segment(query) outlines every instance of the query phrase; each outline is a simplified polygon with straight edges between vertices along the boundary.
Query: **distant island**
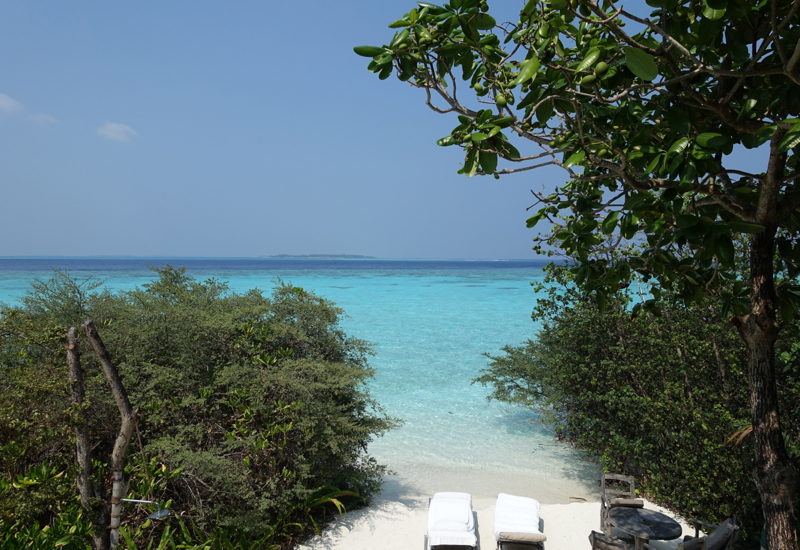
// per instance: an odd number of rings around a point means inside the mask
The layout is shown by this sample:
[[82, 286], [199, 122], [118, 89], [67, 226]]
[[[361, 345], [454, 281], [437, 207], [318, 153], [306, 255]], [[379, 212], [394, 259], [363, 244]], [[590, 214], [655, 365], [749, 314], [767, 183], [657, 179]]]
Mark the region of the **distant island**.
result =
[[278, 254], [280, 255], [265, 256], [268, 258], [283, 258], [306, 259], [377, 259], [377, 257], [360, 255], [336, 254], [320, 254], [300, 255]]

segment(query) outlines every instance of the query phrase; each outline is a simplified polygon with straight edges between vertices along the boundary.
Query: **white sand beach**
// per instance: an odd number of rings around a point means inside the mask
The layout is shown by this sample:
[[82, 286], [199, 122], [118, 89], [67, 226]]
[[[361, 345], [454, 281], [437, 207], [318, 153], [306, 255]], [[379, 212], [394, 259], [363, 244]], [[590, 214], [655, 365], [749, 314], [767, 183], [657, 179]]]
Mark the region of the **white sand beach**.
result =
[[[315, 537], [298, 548], [305, 550], [423, 550], [427, 524], [428, 498], [419, 497], [397, 500], [377, 499], [367, 508], [345, 514], [324, 530], [321, 536]], [[569, 504], [542, 504], [540, 514], [544, 524], [544, 532], [547, 537], [545, 550], [572, 550], [589, 548], [588, 536], [592, 530], [599, 530], [600, 514], [600, 502], [577, 502]], [[496, 548], [493, 532], [494, 514], [496, 499], [481, 497], [473, 499], [473, 506], [476, 517], [476, 529], [479, 539], [478, 550], [492, 550]], [[678, 540], [666, 542], [660, 541], [650, 542], [656, 548], [673, 549], [677, 547]], [[645, 507], [665, 513], [675, 519], [679, 519], [664, 509], [646, 501]], [[694, 535], [694, 530], [680, 520], [686, 534]], [[522, 495], [535, 498], [537, 495]]]

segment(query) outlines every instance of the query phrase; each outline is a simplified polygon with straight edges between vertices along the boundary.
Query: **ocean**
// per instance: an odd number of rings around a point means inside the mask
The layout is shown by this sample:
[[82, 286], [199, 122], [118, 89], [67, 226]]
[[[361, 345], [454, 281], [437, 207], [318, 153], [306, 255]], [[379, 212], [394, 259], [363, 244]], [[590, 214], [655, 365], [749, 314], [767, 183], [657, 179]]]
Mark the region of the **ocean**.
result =
[[537, 329], [530, 317], [536, 298], [530, 283], [543, 279], [542, 262], [527, 260], [487, 261], [433, 260], [225, 259], [134, 259], [0, 258], [0, 302], [13, 305], [34, 278], [47, 279], [52, 268], [67, 270], [75, 276], [105, 281], [104, 287], [113, 290], [130, 289], [153, 279], [149, 266], [183, 266], [192, 278], [225, 280], [233, 291], [241, 292], [255, 287], [268, 292], [279, 278], [336, 302], [347, 313], [341, 324], [348, 334], [374, 343], [376, 354], [369, 362], [378, 372], [370, 384], [370, 392], [391, 416], [403, 419], [404, 425], [370, 444], [369, 452], [394, 473], [386, 478], [383, 497], [391, 499], [427, 495], [440, 491], [461, 491], [487, 497], [503, 492], [532, 496], [543, 503], [569, 503], [579, 499], [596, 500], [598, 472], [596, 466], [579, 452], [555, 441], [552, 435], [535, 424], [527, 413], [485, 400], [489, 390], [471, 382], [489, 362], [483, 353], [499, 354], [502, 346], [533, 338]]

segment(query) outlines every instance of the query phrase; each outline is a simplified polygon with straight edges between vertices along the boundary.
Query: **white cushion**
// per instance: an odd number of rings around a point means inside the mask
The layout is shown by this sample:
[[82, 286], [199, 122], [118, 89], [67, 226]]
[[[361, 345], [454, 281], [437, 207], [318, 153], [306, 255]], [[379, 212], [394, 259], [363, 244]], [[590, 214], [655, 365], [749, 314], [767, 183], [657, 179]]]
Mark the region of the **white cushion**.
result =
[[436, 493], [430, 503], [428, 521], [428, 540], [429, 546], [450, 545], [476, 546], [477, 542], [474, 530], [474, 520], [470, 495], [465, 493]]
[[539, 503], [534, 499], [500, 493], [498, 497], [495, 514], [495, 523], [494, 528], [495, 539], [499, 540], [515, 533], [522, 534], [541, 534], [539, 530]]

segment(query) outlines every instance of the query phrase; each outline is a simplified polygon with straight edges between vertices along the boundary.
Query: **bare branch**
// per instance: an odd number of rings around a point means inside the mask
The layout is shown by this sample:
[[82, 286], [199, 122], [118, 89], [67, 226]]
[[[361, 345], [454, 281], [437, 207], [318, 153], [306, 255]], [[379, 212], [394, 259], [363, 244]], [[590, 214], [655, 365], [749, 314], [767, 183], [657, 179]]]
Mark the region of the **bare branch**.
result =
[[521, 168], [513, 169], [504, 169], [500, 171], [496, 171], [495, 174], [501, 175], [517, 173], [526, 171], [550, 165], [554, 165], [558, 164], [555, 160], [551, 160], [551, 161]]
[[787, 63], [785, 69], [786, 73], [791, 76], [797, 63], [800, 58], [800, 42], [799, 40], [791, 57]]
[[[683, 56], [690, 61], [693, 66], [697, 68], [702, 67], [703, 63], [691, 54], [691, 52], [682, 44], [669, 34], [648, 19], [642, 19], [622, 9], [622, 15], [627, 18], [640, 24], [646, 26], [658, 34], [673, 47], [680, 51]], [[657, 51], [650, 48], [644, 48], [652, 54], [657, 54]]]
[[[621, 28], [613, 19], [604, 22], [604, 25], [612, 30], [614, 34], [630, 45], [653, 54], [657, 52], [649, 47], [636, 41]], [[587, 4], [589, 8], [599, 16], [604, 17], [607, 15], [598, 4], [595, 0], [590, 0]], [[609, 7], [616, 12], [618, 10], [612, 2], [609, 1]], [[620, 12], [624, 14], [624, 10], [619, 10]], [[580, 14], [575, 13], [580, 17]]]
[[785, 16], [783, 20], [778, 26], [778, 32], [782, 31], [790, 22], [794, 16], [800, 8], [800, 0], [793, 0], [792, 4], [789, 10]]
[[772, 0], [771, 3], [771, 14], [770, 14], [772, 30], [772, 35], [776, 37], [774, 41], [776, 49], [783, 65], [787, 66], [786, 54], [780, 40], [777, 19], [777, 15], [779, 0]]

